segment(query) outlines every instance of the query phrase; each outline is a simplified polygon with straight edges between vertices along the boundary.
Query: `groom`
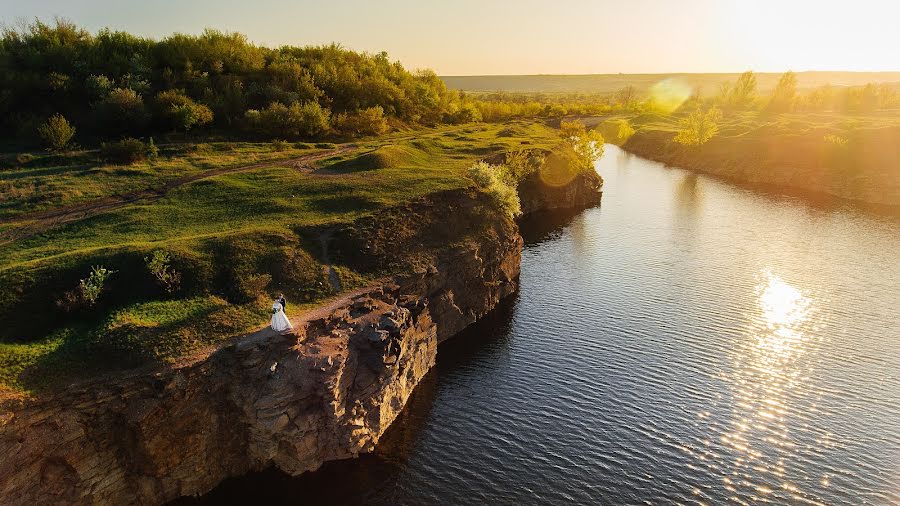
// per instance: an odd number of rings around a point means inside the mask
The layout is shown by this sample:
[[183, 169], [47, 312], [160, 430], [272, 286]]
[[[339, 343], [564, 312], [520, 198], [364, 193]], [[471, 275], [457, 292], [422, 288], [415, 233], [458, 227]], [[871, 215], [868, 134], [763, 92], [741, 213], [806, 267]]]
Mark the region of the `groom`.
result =
[[283, 293], [281, 293], [277, 296], [276, 300], [281, 304], [283, 312], [286, 308], [286, 300]]

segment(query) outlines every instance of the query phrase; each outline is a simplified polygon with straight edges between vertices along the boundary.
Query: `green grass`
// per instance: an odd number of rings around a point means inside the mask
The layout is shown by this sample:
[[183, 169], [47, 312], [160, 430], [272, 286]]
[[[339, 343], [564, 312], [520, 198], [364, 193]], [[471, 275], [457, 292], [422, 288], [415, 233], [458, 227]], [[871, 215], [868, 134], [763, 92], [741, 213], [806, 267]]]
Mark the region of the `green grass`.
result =
[[[85, 219], [55, 226], [36, 235], [0, 245], [0, 281], [5, 289], [0, 295], [0, 384], [19, 390], [37, 390], [62, 379], [82, 377], [150, 362], [165, 362], [267, 323], [268, 293], [283, 290], [293, 302], [313, 304], [333, 294], [316, 234], [323, 227], [344, 224], [432, 193], [470, 186], [464, 172], [474, 161], [516, 149], [551, 149], [560, 141], [555, 130], [538, 123], [518, 122], [506, 124], [475, 124], [400, 132], [361, 142], [352, 150], [319, 162], [315, 167], [270, 166], [204, 178], [173, 188], [159, 200], [141, 201]], [[115, 168], [92, 162], [90, 152], [64, 158], [41, 155], [26, 166], [0, 172], [0, 183], [57, 189], [52, 198], [17, 197], [1, 204], [0, 218], [20, 220], [0, 225], [8, 230], [28, 220], [28, 214], [164, 184], [169, 180], [215, 168], [247, 165], [262, 160], [293, 157], [335, 147], [292, 145], [280, 153], [269, 143], [220, 143], [195, 146], [165, 146], [162, 161]], [[54, 304], [98, 263], [116, 270], [97, 307], [65, 310]], [[156, 248], [171, 252], [175, 269], [183, 274], [182, 289], [170, 298], [155, 284], [142, 259]], [[343, 290], [361, 286], [382, 274], [351, 265], [334, 265]], [[33, 318], [35, 305], [41, 307], [38, 325]]]
[[221, 142], [195, 145], [160, 145], [160, 158], [154, 161], [145, 161], [127, 166], [108, 164], [99, 159], [99, 151], [79, 151], [64, 155], [47, 154], [37, 155], [29, 163], [22, 165], [16, 164], [14, 154], [7, 155], [0, 165], [0, 219], [6, 222], [26, 213], [42, 211], [161, 186], [171, 179], [198, 174], [207, 170], [252, 164], [270, 160], [285, 159], [317, 152], [304, 145], [292, 146], [279, 152], [272, 143]]
[[[800, 113], [774, 114], [753, 111], [726, 113], [719, 125], [719, 132], [706, 144], [695, 147], [682, 146], [673, 142], [681, 115], [645, 115], [629, 117], [637, 133], [625, 143], [626, 150], [672, 165], [700, 170], [736, 181], [797, 193], [805, 193], [816, 198], [842, 198], [877, 207], [898, 206], [900, 198], [900, 111], [883, 111], [869, 114], [819, 113]], [[606, 118], [598, 124], [601, 131], [611, 126], [617, 118]]]

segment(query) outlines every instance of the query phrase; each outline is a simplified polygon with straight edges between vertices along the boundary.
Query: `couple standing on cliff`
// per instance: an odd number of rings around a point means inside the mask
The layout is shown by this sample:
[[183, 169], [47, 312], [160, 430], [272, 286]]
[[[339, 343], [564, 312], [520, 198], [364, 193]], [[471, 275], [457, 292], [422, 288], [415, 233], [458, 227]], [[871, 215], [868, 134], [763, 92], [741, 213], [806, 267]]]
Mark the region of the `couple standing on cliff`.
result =
[[293, 329], [292, 325], [285, 312], [286, 306], [286, 300], [283, 294], [279, 294], [273, 302], [272, 311], [271, 328], [277, 332], [284, 333]]

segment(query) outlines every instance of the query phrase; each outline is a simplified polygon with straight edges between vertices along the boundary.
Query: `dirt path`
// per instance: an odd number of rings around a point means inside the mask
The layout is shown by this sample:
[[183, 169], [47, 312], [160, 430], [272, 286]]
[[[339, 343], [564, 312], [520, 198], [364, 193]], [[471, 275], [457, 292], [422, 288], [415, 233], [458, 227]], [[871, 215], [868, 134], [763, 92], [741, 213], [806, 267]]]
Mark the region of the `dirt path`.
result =
[[85, 219], [138, 202], [146, 202], [160, 199], [170, 191], [183, 185], [205, 178], [275, 166], [285, 166], [294, 168], [304, 173], [313, 173], [314, 162], [356, 149], [356, 144], [348, 144], [331, 150], [305, 155], [296, 158], [268, 161], [243, 166], [214, 169], [170, 180], [160, 187], [147, 189], [55, 209], [16, 216], [5, 220], [0, 218], [0, 224], [22, 224], [0, 232], [0, 245], [23, 239], [61, 225]]

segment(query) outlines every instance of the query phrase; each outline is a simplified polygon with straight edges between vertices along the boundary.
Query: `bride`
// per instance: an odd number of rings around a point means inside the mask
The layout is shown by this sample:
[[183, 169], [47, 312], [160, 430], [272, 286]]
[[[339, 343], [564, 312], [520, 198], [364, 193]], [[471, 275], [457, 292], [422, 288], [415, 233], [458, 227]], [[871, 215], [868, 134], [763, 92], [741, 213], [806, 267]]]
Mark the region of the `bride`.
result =
[[289, 320], [284, 311], [284, 306], [281, 300], [274, 300], [272, 308], [273, 312], [271, 322], [271, 328], [277, 332], [285, 332], [291, 330], [293, 328]]

